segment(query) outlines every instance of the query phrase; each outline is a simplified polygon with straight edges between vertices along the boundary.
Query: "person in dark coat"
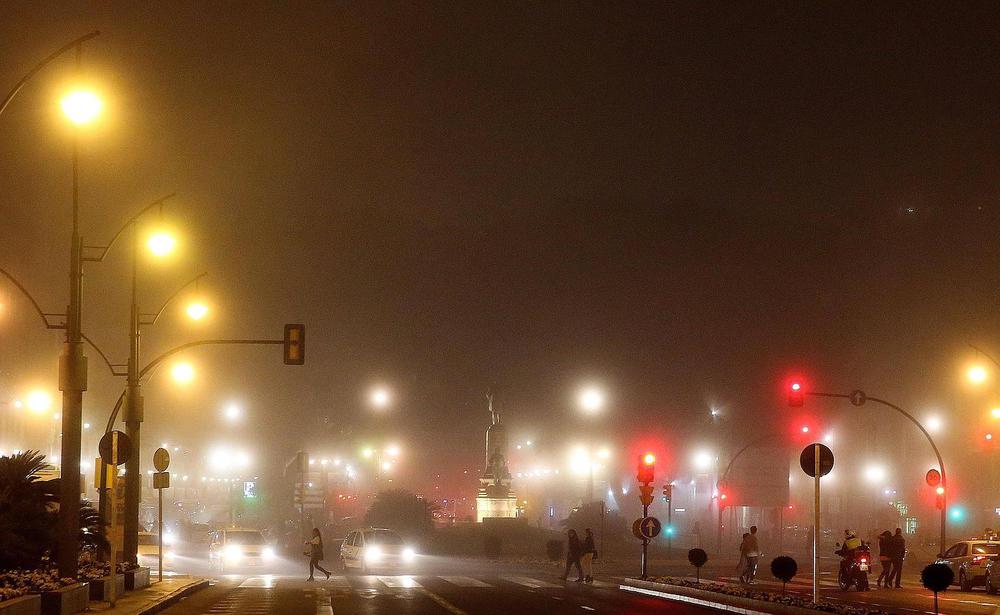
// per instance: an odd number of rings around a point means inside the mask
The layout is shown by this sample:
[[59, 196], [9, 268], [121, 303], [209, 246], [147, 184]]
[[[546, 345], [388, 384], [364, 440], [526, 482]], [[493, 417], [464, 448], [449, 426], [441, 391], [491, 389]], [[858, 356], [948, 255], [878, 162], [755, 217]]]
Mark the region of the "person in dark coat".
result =
[[891, 542], [892, 534], [887, 530], [881, 533], [878, 537], [879, 561], [882, 569], [877, 581], [877, 586], [881, 587], [884, 580], [888, 589], [890, 582], [889, 583], [892, 557], [892, 547]]
[[901, 588], [901, 578], [903, 563], [906, 553], [906, 545], [905, 538], [903, 537], [901, 528], [896, 528], [895, 533], [890, 539], [891, 549], [891, 557], [892, 569], [886, 587], [893, 583], [895, 588]]
[[313, 528], [312, 533], [312, 537], [305, 543], [308, 548], [308, 552], [310, 556], [309, 567], [309, 576], [307, 581], [314, 581], [314, 569], [324, 573], [329, 580], [331, 573], [320, 566], [320, 561], [324, 559], [323, 542], [320, 530], [317, 528]]
[[577, 582], [583, 582], [584, 578], [580, 560], [582, 549], [582, 545], [577, 533], [573, 528], [568, 531], [568, 542], [565, 571], [562, 579], [567, 580], [571, 567], [575, 565], [578, 572]]
[[584, 582], [589, 584], [593, 582], [592, 573], [592, 564], [597, 555], [597, 551], [594, 536], [591, 528], [585, 529], [585, 538], [582, 546], [580, 559], [584, 578]]

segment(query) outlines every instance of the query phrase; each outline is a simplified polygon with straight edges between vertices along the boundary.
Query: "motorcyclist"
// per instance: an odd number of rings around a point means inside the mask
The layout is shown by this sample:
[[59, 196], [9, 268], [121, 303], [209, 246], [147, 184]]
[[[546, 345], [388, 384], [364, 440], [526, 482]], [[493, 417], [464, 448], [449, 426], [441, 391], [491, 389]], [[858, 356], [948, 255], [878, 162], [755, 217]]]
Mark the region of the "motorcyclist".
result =
[[840, 566], [842, 570], [846, 569], [848, 563], [853, 557], [857, 549], [861, 548], [862, 542], [857, 536], [856, 531], [849, 529], [845, 529], [844, 534], [845, 535], [843, 544], [840, 549], [834, 553], [842, 557]]

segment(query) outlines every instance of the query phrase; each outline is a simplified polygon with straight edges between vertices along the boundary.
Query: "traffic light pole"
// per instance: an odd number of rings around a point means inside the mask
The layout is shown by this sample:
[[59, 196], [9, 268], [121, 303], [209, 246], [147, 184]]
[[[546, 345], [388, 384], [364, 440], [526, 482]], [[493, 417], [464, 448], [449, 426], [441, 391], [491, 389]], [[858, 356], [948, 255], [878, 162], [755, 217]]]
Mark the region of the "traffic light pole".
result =
[[[642, 541], [641, 564], [641, 579], [645, 580], [647, 578], [648, 566], [648, 547], [649, 539], [643, 537]], [[649, 516], [648, 512], [649, 506], [648, 504], [643, 504], [643, 519]]]
[[826, 393], [806, 391], [805, 394], [818, 397], [841, 398], [850, 400], [853, 405], [861, 406], [870, 401], [881, 404], [898, 412], [915, 425], [925, 437], [930, 445], [937, 459], [941, 475], [941, 480], [940, 484], [943, 489], [940, 524], [940, 548], [942, 552], [947, 543], [946, 539], [947, 507], [948, 487], [943, 459], [933, 439], [920, 422], [915, 419], [912, 415], [900, 407], [881, 399], [868, 396], [860, 390], [856, 390], [849, 394]]

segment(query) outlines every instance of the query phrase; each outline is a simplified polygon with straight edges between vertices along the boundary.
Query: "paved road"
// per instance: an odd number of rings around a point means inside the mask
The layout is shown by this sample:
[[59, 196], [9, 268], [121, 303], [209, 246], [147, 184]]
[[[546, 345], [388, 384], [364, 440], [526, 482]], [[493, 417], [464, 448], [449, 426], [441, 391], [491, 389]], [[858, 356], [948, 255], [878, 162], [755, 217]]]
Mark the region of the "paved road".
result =
[[340, 615], [361, 614], [438, 615], [488, 614], [504, 615], [616, 613], [689, 615], [719, 615], [717, 611], [621, 592], [611, 580], [599, 580], [592, 586], [560, 581], [550, 570], [499, 570], [494, 566], [455, 561], [449, 564], [432, 566], [434, 574], [343, 575], [337, 573], [328, 580], [306, 581], [304, 575], [258, 574], [216, 576], [213, 586], [164, 611], [168, 615]]

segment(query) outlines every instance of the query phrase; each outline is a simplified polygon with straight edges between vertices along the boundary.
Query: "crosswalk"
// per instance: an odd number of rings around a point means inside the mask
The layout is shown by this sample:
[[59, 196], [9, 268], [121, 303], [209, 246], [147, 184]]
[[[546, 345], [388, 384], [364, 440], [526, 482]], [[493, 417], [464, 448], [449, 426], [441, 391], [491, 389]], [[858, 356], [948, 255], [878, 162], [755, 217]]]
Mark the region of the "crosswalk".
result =
[[[496, 589], [506, 584], [511, 584], [534, 590], [561, 589], [570, 586], [580, 586], [572, 582], [563, 582], [550, 577], [548, 579], [522, 575], [504, 575], [478, 578], [462, 575], [334, 575], [327, 579], [316, 579], [315, 589], [324, 589], [332, 593], [353, 591], [364, 592], [383, 589], [395, 590], [431, 588], [441, 589], [450, 586], [466, 589]], [[268, 576], [250, 576], [240, 584], [240, 588], [273, 588], [280, 581], [292, 582], [293, 578]], [[595, 580], [591, 587], [605, 589], [616, 589], [618, 584], [607, 581]]]

